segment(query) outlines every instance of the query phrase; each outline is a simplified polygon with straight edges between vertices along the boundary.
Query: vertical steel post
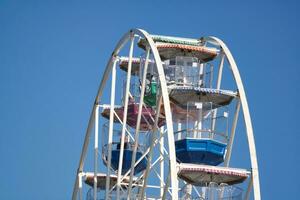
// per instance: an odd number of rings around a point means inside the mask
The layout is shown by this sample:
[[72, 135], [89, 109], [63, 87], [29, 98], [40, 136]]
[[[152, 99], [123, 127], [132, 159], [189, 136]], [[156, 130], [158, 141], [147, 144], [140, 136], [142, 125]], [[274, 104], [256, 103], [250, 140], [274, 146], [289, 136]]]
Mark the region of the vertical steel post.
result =
[[144, 199], [146, 185], [148, 180], [149, 173], [151, 166], [153, 152], [155, 137], [155, 135], [157, 131], [159, 116], [160, 111], [161, 107], [162, 99], [161, 95], [158, 99], [157, 104], [155, 120], [154, 126], [155, 126], [153, 131], [151, 133], [151, 138], [149, 150], [148, 156], [148, 160], [146, 169], [144, 173], [144, 183], [141, 190], [141, 199]]
[[227, 167], [229, 166], [229, 164], [231, 157], [232, 149], [235, 136], [235, 133], [238, 119], [240, 107], [240, 103], [241, 104], [239, 99], [237, 99], [236, 110], [235, 108], [235, 113], [231, 129], [230, 139], [227, 147], [227, 151], [225, 157], [224, 166]]
[[205, 80], [204, 71], [204, 65], [202, 62], [199, 66], [199, 82], [198, 83], [199, 87], [203, 87], [203, 86], [205, 82], [204, 78]]
[[161, 156], [160, 154], [161, 161], [160, 164], [160, 175], [161, 179], [160, 184], [160, 195], [161, 199], [163, 197], [164, 189], [164, 180], [163, 182], [164, 178], [164, 137], [162, 137], [162, 135], [164, 132], [164, 127], [161, 127], [160, 130], [160, 136], [159, 134], [160, 140], [160, 147], [159, 145], [160, 151]]
[[177, 140], [180, 140], [182, 137], [182, 131], [181, 133], [182, 127], [182, 123], [178, 122], [177, 125]]
[[[219, 67], [218, 76], [216, 85], [216, 89], [219, 90], [221, 85], [223, 71], [224, 65], [225, 55], [226, 54], [222, 53], [220, 62]], [[216, 108], [213, 112], [212, 125], [212, 139], [213, 137], [215, 128], [216, 118], [217, 113], [217, 109]]]
[[113, 129], [114, 117], [114, 112], [115, 96], [115, 92], [116, 74], [116, 64], [118, 60], [117, 58], [114, 58], [113, 62], [112, 73], [111, 91], [110, 108], [109, 130], [108, 137], [108, 147], [107, 166], [106, 185], [106, 189], [105, 198], [106, 200], [109, 199], [110, 183], [110, 176], [111, 160], [112, 152], [111, 154], [112, 148]]
[[79, 193], [79, 199], [82, 200], [82, 173], [79, 173], [78, 175], [78, 179]]
[[252, 177], [251, 177], [248, 184], [247, 190], [245, 194], [244, 200], [249, 200], [251, 190], [253, 185], [253, 181]]
[[195, 128], [197, 129], [196, 133], [197, 133], [195, 138], [202, 138], [202, 131], [201, 133], [202, 128], [202, 124], [203, 118], [202, 120], [203, 112], [203, 103], [201, 102], [202, 103], [198, 103], [194, 106], [196, 106], [197, 114], [198, 114]]
[[167, 176], [167, 181], [165, 183], [164, 190], [163, 191], [162, 200], [165, 200], [167, 195], [170, 183], [170, 178], [171, 180], [170, 176], [171, 178], [171, 170], [169, 170], [168, 177]]
[[150, 49], [151, 48], [147, 47], [146, 54], [146, 60], [145, 62], [143, 76], [141, 90], [140, 95], [140, 99], [138, 111], [137, 122], [135, 133], [135, 141], [133, 150], [132, 155], [131, 165], [130, 178], [128, 190], [128, 199], [132, 198], [130, 197], [132, 188], [132, 185], [134, 173], [134, 167], [136, 160], [136, 155], [139, 139], [139, 133], [140, 129], [141, 117], [143, 106], [143, 102], [146, 84], [146, 79], [148, 66], [149, 62]]
[[134, 40], [134, 33], [132, 33], [130, 37], [131, 43], [130, 42], [129, 59], [128, 68], [127, 72], [127, 76], [126, 87], [124, 104], [123, 121], [121, 137], [120, 153], [119, 158], [118, 170], [117, 185], [117, 199], [120, 199], [120, 189], [121, 185], [122, 167], [123, 162], [124, 146], [125, 132], [127, 119], [128, 107], [129, 94], [130, 84], [131, 75], [132, 61], [133, 52]]
[[95, 138], [94, 149], [94, 200], [97, 200], [97, 178], [98, 162], [98, 138], [99, 118], [99, 105], [96, 105], [95, 116], [95, 133], [94, 140]]

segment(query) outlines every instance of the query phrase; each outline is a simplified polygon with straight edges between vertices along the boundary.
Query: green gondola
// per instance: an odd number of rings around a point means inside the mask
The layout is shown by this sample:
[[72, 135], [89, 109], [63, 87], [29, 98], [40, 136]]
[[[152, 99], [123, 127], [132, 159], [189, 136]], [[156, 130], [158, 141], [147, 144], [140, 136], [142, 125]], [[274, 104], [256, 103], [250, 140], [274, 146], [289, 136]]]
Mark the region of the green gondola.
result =
[[144, 103], [149, 106], [156, 106], [157, 87], [157, 82], [154, 77], [153, 75], [149, 74], [147, 76], [147, 82], [145, 92], [144, 99]]

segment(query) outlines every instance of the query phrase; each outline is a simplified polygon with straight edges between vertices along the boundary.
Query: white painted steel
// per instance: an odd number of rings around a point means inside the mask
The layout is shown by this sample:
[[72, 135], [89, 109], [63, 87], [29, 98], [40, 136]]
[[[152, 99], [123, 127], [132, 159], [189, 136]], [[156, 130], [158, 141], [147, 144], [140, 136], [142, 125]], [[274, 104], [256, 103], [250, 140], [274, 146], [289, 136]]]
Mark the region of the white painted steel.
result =
[[177, 135], [177, 140], [180, 140], [181, 138], [181, 136], [182, 124], [178, 122], [177, 125], [177, 129], [178, 135], [177, 133], [178, 137]]
[[[154, 131], [151, 134], [150, 150], [149, 151], [148, 160], [146, 169], [144, 173], [144, 182], [140, 193], [141, 199], [144, 199], [145, 191], [146, 186], [147, 188], [147, 182], [150, 169], [150, 166], [152, 161], [152, 157], [153, 149], [155, 141], [155, 133], [157, 130], [157, 125], [159, 117], [159, 114], [157, 114], [156, 117], [154, 125], [155, 125]], [[161, 96], [158, 98], [157, 107], [156, 113], [160, 113], [161, 106], [162, 100]], [[163, 178], [160, 183], [162, 183]]]
[[[222, 78], [224, 65], [225, 55], [224, 53], [221, 53], [221, 58], [219, 66], [218, 76], [217, 78], [216, 89], [219, 90], [221, 85]], [[213, 132], [214, 132], [215, 128], [216, 118], [217, 114], [217, 110], [216, 108], [213, 112], [212, 128]], [[212, 138], [214, 137], [214, 133], [213, 133], [212, 134]]]
[[[160, 158], [162, 161], [160, 163], [160, 176], [163, 181], [164, 179], [164, 161], [163, 163], [164, 155], [164, 137], [163, 139], [162, 135], [164, 132], [164, 127], [161, 127], [160, 129], [160, 133], [159, 138], [160, 136], [160, 142], [159, 146], [160, 150]], [[160, 197], [162, 198], [164, 190], [164, 183], [162, 180], [160, 183]]]
[[82, 194], [83, 196], [82, 191], [82, 173], [79, 173], [78, 176], [79, 192], [79, 199], [82, 200], [82, 196], [83, 198]]
[[131, 169], [130, 180], [128, 190], [128, 198], [126, 199], [130, 199], [131, 197], [132, 184], [134, 173], [134, 168], [136, 157], [137, 147], [138, 147], [140, 127], [142, 111], [144, 99], [145, 88], [146, 82], [146, 78], [148, 67], [150, 51], [149, 47], [147, 47], [146, 54], [146, 60], [145, 62], [141, 88], [140, 97], [139, 107], [138, 110], [137, 123], [135, 131], [135, 141], [132, 156], [131, 165]]
[[84, 142], [79, 162], [79, 165], [77, 171], [76, 179], [74, 184], [72, 196], [72, 200], [75, 200], [77, 196], [78, 190], [78, 177], [77, 175], [83, 171], [84, 162], [86, 157], [88, 147], [90, 140], [89, 142], [92, 127], [94, 122], [94, 115], [95, 109], [97, 104], [100, 104], [100, 99], [102, 96], [106, 81], [107, 81], [109, 73], [110, 73], [113, 61], [113, 60], [120, 51], [121, 49], [129, 39], [129, 35], [130, 35], [132, 31], [130, 31], [123, 36], [116, 46], [114, 50], [110, 59], [109, 60], [104, 73], [98, 90], [95, 99], [90, 117], [85, 135]]
[[259, 176], [257, 159], [255, 143], [252, 125], [249, 109], [245, 92], [238, 68], [234, 59], [231, 53], [228, 48], [223, 41], [215, 37], [209, 36], [211, 37], [201, 38], [205, 41], [220, 46], [223, 50], [225, 54], [229, 64], [239, 92], [239, 95], [243, 112], [246, 129], [247, 136], [250, 155], [251, 165], [252, 171], [251, 176], [252, 174], [253, 183], [254, 199], [256, 200], [260, 200], [261, 198], [260, 191], [260, 187]]
[[[199, 68], [199, 75], [197, 76], [202, 77], [200, 76], [204, 77], [204, 74], [205, 63], [201, 63], [199, 66], [200, 70]], [[204, 78], [203, 79], [199, 79], [199, 86], [201, 87], [202, 84], [204, 84]]]
[[113, 62], [112, 73], [111, 91], [110, 108], [109, 130], [108, 135], [108, 150], [107, 163], [107, 167], [106, 186], [106, 190], [105, 195], [106, 195], [105, 199], [108, 199], [109, 197], [110, 176], [111, 164], [111, 160], [112, 154], [111, 156], [112, 146], [113, 131], [114, 115], [115, 98], [116, 76], [116, 64], [118, 60], [118, 59], [115, 58]]
[[[167, 184], [160, 184], [162, 197], [166, 197], [166, 195], [169, 191], [173, 199], [178, 199], [178, 183], [176, 165], [175, 145], [173, 131], [173, 125], [167, 87], [161, 60], [157, 49], [152, 39], [147, 32], [139, 29], [132, 29], [122, 37], [114, 50], [106, 68], [97, 93], [87, 128], [83, 146], [76, 178], [73, 190], [72, 199], [75, 200], [77, 196], [78, 191], [81, 187], [79, 174], [83, 171], [84, 162], [86, 157], [90, 135], [93, 123], [99, 120], [95, 118], [95, 114], [98, 114], [99, 105], [101, 101], [102, 94], [109, 75], [112, 69], [115, 68], [115, 60], [120, 51], [127, 42], [131, 39], [131, 45], [133, 45], [133, 36], [138, 35], [146, 40], [153, 55], [157, 68], [161, 89], [162, 100], [164, 105], [167, 131], [165, 135], [168, 142], [168, 149], [167, 153], [169, 161], [169, 172], [166, 183]], [[256, 200], [260, 200], [260, 194], [259, 179], [257, 159], [253, 133], [250, 115], [245, 93], [239, 72], [235, 62], [228, 48], [220, 39], [213, 37], [206, 37], [208, 38], [203, 38], [204, 42], [210, 42], [211, 44], [220, 46], [224, 53], [228, 61], [238, 88], [241, 106], [243, 111], [246, 128], [249, 147], [252, 171], [251, 175], [253, 180], [254, 198]], [[163, 143], [164, 137], [160, 137], [160, 153], [164, 152], [164, 145]], [[124, 148], [124, 142], [125, 128], [122, 129], [121, 149]], [[164, 178], [164, 163], [161, 161], [160, 177]], [[130, 81], [131, 69], [132, 61], [129, 61], [128, 71]], [[128, 103], [124, 107], [124, 118], [127, 117], [127, 110]], [[118, 174], [117, 186], [120, 187], [121, 174]], [[230, 155], [227, 153], [226, 155], [229, 165]], [[113, 119], [110, 112], [110, 124]], [[235, 131], [231, 131], [231, 135], [233, 136]], [[130, 88], [125, 88], [128, 93]], [[221, 63], [225, 61], [221, 57]], [[95, 162], [95, 174], [97, 163]], [[112, 133], [112, 127], [110, 127], [111, 135]], [[119, 162], [119, 173], [121, 173]], [[131, 172], [133, 176], [134, 167]], [[124, 99], [128, 101], [128, 96]], [[123, 119], [124, 123], [127, 119]], [[123, 127], [127, 124], [123, 123]], [[94, 188], [94, 192], [98, 190]], [[120, 163], [122, 160], [120, 156]], [[132, 52], [130, 57], [132, 58]], [[96, 135], [96, 129], [95, 131], [95, 137]]]
[[232, 149], [234, 140], [236, 131], [236, 128], [238, 120], [240, 108], [240, 104], [241, 104], [239, 99], [237, 99], [237, 101], [235, 111], [234, 117], [231, 129], [230, 137], [229, 142], [227, 147], [227, 151], [225, 156], [224, 165], [226, 167], [230, 166], [229, 165], [230, 159], [231, 159]]
[[250, 194], [252, 187], [253, 183], [253, 179], [251, 177], [248, 184], [247, 190], [244, 197], [244, 200], [249, 200]]
[[222, 52], [221, 54], [221, 58], [219, 66], [218, 76], [217, 80], [216, 89], [220, 89], [222, 79], [224, 64], [225, 56]]
[[169, 162], [170, 170], [169, 168], [170, 176], [170, 181], [172, 199], [178, 200], [178, 183], [176, 165], [175, 143], [174, 139], [173, 130], [173, 124], [172, 120], [170, 104], [167, 87], [166, 81], [162, 64], [157, 48], [155, 46], [154, 42], [150, 36], [149, 35], [149, 34], [142, 30], [136, 29], [138, 34], [142, 36], [147, 40], [152, 52], [157, 68], [160, 83], [163, 100], [164, 107], [165, 111], [166, 125], [167, 131], [167, 135], [169, 151]]
[[121, 141], [119, 159], [118, 171], [117, 184], [117, 199], [121, 198], [120, 197], [121, 178], [122, 168], [123, 161], [124, 145], [125, 133], [127, 117], [128, 109], [129, 94], [130, 84], [131, 75], [132, 59], [133, 54], [134, 38], [134, 34], [133, 32], [130, 36], [130, 41], [131, 39], [130, 45], [129, 56], [129, 60], [127, 74], [126, 87], [124, 103], [123, 119], [123, 123], [121, 137]]
[[[139, 29], [132, 29], [122, 37], [112, 54], [112, 56], [109, 61], [106, 68], [98, 90], [94, 105], [92, 111], [85, 137], [84, 143], [78, 167], [77, 174], [83, 170], [84, 161], [86, 157], [87, 149], [89, 142], [90, 133], [91, 129], [94, 119], [95, 105], [99, 103], [100, 104], [101, 99], [104, 87], [107, 80], [112, 67], [112, 62], [114, 57], [116, 57], [122, 48], [129, 39], [131, 34], [138, 35], [146, 39], [153, 55], [157, 68], [159, 79], [161, 86], [161, 90], [162, 94], [165, 113], [167, 133], [168, 146], [169, 148], [168, 154], [170, 169], [170, 180], [172, 199], [178, 199], [178, 183], [176, 167], [175, 142], [174, 144], [173, 126], [171, 112], [170, 104], [169, 100], [167, 87], [162, 64], [158, 51], [152, 39], [146, 31]], [[77, 195], [78, 189], [78, 176], [76, 176], [76, 180], [74, 185], [72, 199], [75, 200]]]
[[94, 200], [97, 200], [97, 183], [98, 159], [98, 143], [99, 127], [99, 105], [96, 106], [95, 115], [95, 125], [94, 129], [95, 133], [94, 138], [95, 142], [94, 145]]
[[169, 172], [167, 179], [166, 183], [165, 183], [163, 192], [162, 199], [165, 200], [166, 198], [166, 197], [170, 183], [170, 176], [171, 176]]

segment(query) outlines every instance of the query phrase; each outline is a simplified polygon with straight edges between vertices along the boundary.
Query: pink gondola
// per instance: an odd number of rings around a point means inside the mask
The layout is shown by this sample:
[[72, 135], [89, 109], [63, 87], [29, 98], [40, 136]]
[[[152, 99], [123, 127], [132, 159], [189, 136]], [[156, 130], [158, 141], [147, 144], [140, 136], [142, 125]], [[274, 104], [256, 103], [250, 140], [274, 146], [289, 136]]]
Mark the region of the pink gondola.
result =
[[[155, 110], [150, 107], [144, 106], [142, 108], [142, 114], [140, 126], [140, 130], [143, 131], [147, 131], [152, 130], [154, 126], [155, 116]], [[130, 127], [135, 128], [136, 128], [139, 105], [138, 103], [129, 103], [128, 107], [127, 116], [127, 123]], [[115, 115], [114, 120], [116, 122], [120, 122], [120, 120], [123, 120], [124, 110], [124, 106], [115, 108], [115, 113], [117, 114], [117, 118]], [[102, 114], [102, 116], [108, 119], [109, 119], [110, 108], [104, 108]], [[158, 127], [164, 126], [165, 122], [165, 118], [162, 116], [160, 116], [158, 122]]]

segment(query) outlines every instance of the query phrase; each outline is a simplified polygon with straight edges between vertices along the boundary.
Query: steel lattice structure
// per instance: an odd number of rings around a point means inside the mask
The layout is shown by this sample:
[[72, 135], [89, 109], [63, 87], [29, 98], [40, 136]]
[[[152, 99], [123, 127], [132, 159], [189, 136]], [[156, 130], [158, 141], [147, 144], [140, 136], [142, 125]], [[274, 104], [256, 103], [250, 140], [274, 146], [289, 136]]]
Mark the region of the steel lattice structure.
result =
[[[83, 199], [83, 181], [91, 186], [86, 199], [126, 199], [225, 199], [226, 195], [232, 199], [249, 199], [251, 191], [255, 200], [261, 200], [257, 158], [253, 130], [246, 95], [237, 65], [231, 53], [223, 41], [215, 37], [203, 37], [199, 39], [179, 38], [175, 37], [152, 35], [141, 29], [132, 29], [123, 36], [116, 46], [109, 60], [104, 73], [94, 102], [86, 133], [74, 184], [72, 199]], [[251, 166], [247, 170], [230, 167], [230, 162], [240, 109], [243, 115], [248, 143]], [[236, 89], [224, 90], [221, 85], [224, 66], [229, 66]], [[92, 135], [94, 139], [93, 172], [85, 171], [84, 165]], [[248, 180], [245, 194], [234, 196], [233, 192], [236, 185]], [[121, 98], [117, 95], [119, 82], [122, 73], [125, 76]], [[233, 105], [233, 119], [228, 123], [228, 112], [221, 109]], [[134, 49], [137, 45], [142, 52], [139, 58], [134, 57]], [[106, 171], [100, 173], [100, 167], [99, 158], [102, 158]], [[125, 58], [121, 53], [129, 43], [129, 51]], [[212, 76], [214, 67], [212, 63], [218, 63], [216, 77]], [[103, 97], [110, 93], [110, 101], [107, 105]], [[217, 130], [220, 123], [225, 124], [223, 131]], [[102, 138], [98, 139], [101, 132]], [[99, 141], [101, 145], [99, 152]]]

